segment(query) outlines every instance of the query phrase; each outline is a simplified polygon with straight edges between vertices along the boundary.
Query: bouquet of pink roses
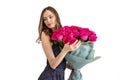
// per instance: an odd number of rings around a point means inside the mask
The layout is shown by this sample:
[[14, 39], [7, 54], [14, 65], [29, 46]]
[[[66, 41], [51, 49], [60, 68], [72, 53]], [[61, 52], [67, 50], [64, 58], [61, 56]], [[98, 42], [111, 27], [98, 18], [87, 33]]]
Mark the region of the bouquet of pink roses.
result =
[[84, 28], [76, 26], [65, 26], [61, 28], [54, 31], [52, 36], [52, 40], [57, 41], [63, 41], [64, 44], [68, 42], [70, 42], [70, 44], [77, 40], [77, 39], [83, 41], [83, 42], [90, 41], [95, 42], [97, 38], [96, 34], [94, 34], [96, 33], [92, 31], [87, 28]]
[[94, 61], [100, 57], [94, 57], [95, 50], [93, 49], [94, 43], [97, 39], [96, 33], [88, 28], [84, 28], [77, 26], [65, 26], [61, 28], [54, 31], [52, 35], [52, 40], [56, 43], [60, 45], [60, 47], [63, 47], [64, 44], [69, 42], [71, 44], [77, 40], [81, 40], [81, 45], [77, 50], [70, 52], [65, 57], [68, 62], [73, 69], [72, 73], [69, 78], [69, 80], [82, 80], [82, 76], [80, 72], [77, 70], [79, 69], [86, 65], [87, 64]]

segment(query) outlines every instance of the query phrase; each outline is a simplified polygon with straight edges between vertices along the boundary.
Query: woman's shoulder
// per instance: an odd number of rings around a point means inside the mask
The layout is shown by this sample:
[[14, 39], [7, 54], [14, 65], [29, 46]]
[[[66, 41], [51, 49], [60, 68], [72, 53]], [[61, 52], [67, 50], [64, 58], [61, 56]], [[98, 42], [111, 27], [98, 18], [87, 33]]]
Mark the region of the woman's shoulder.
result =
[[43, 30], [41, 34], [41, 39], [44, 38], [50, 38]]
[[42, 43], [43, 41], [46, 42], [50, 42], [50, 37], [44, 32], [42, 32], [41, 35], [41, 39]]
[[52, 44], [52, 42], [50, 40], [50, 36], [49, 36], [43, 31], [41, 34], [41, 39], [42, 43], [43, 41], [48, 44], [48, 43]]

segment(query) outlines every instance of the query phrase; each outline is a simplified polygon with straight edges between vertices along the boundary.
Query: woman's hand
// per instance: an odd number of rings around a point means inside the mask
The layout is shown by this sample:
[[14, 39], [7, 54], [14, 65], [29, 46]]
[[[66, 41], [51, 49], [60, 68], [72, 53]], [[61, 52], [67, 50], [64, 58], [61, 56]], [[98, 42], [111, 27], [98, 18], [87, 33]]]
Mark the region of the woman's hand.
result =
[[77, 40], [75, 42], [71, 44], [67, 43], [64, 45], [63, 50], [63, 51], [67, 51], [67, 52], [76, 50], [79, 46], [80, 46], [81, 42]]

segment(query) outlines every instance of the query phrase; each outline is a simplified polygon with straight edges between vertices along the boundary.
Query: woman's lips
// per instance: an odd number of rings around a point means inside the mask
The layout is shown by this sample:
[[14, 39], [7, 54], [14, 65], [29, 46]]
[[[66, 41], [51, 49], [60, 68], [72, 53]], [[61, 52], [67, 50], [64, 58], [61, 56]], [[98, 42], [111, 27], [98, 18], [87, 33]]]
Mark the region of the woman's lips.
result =
[[51, 22], [50, 24], [46, 24], [49, 26], [53, 25], [52, 24]]

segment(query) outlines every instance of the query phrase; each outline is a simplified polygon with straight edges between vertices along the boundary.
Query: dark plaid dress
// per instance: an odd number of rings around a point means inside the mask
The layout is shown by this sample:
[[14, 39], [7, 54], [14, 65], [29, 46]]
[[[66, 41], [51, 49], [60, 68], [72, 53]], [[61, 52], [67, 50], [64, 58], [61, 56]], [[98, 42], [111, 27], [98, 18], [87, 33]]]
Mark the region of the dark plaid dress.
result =
[[[65, 78], [64, 79], [64, 74], [66, 66], [66, 62], [65, 57], [62, 62], [58, 65], [56, 69], [52, 69], [49, 64], [47, 60], [47, 64], [44, 70], [41, 74], [39, 78], [37, 79], [40, 80], [64, 80]], [[60, 52], [61, 51], [58, 45], [53, 44], [52, 48], [55, 56], [56, 57]]]

